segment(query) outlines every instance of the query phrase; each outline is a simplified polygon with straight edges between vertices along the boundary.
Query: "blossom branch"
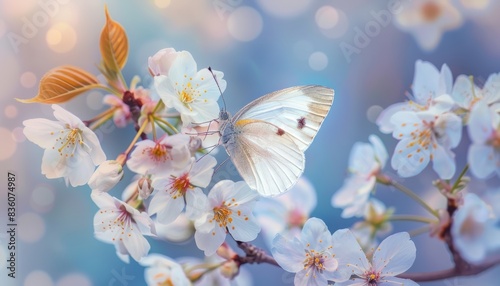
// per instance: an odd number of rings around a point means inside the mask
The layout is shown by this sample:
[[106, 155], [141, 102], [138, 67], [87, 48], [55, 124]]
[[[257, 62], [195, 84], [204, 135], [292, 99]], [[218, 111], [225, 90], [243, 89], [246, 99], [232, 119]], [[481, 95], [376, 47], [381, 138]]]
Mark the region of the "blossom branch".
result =
[[407, 195], [413, 199], [432, 214], [433, 215], [438, 218], [439, 218], [439, 216], [436, 210], [435, 210], [426, 203], [417, 195], [412, 191], [406, 187], [397, 182], [397, 181], [390, 179], [391, 180], [387, 180], [387, 185], [393, 186], [394, 187]]
[[500, 255], [496, 255], [488, 259], [480, 264], [474, 265], [468, 264], [468, 267], [464, 267], [456, 266], [453, 268], [437, 271], [425, 273], [420, 273], [402, 274], [397, 277], [406, 279], [410, 279], [416, 282], [423, 282], [440, 280], [460, 276], [471, 276], [479, 274], [495, 266], [500, 264]]
[[250, 243], [246, 242], [237, 241], [238, 247], [245, 252], [246, 256], [242, 257], [243, 256], [238, 256], [238, 263], [243, 264], [249, 263], [250, 264], [256, 263], [258, 264], [262, 263], [266, 263], [280, 267], [279, 265], [273, 257], [267, 254], [264, 250], [257, 247]]

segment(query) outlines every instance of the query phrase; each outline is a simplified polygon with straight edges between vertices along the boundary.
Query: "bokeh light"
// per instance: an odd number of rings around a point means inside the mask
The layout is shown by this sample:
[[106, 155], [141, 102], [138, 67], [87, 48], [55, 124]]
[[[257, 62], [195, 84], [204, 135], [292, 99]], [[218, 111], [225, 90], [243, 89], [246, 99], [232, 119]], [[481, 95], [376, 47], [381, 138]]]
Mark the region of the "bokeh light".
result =
[[17, 148], [17, 144], [14, 140], [11, 132], [7, 129], [3, 127], [0, 127], [0, 138], [2, 138], [2, 146], [0, 149], [0, 161], [6, 160], [12, 157], [15, 152]]
[[45, 234], [45, 223], [41, 216], [35, 213], [28, 212], [23, 214], [18, 217], [18, 235], [19, 239], [25, 242], [32, 243], [36, 242], [42, 238]]
[[37, 0], [27, 0], [23, 1], [13, 0], [2, 0], [4, 1], [0, 1], [1, 9], [0, 9], [4, 15], [8, 15], [13, 18], [17, 18], [22, 17], [34, 12], [34, 11], [37, 6]]
[[343, 37], [348, 30], [349, 26], [349, 21], [347, 16], [345, 12], [339, 9], [329, 6], [322, 6], [316, 13], [316, 23], [322, 32], [326, 37], [334, 39]]
[[35, 270], [35, 271], [29, 273], [25, 278], [23, 286], [53, 286], [54, 284], [52, 278], [50, 277], [48, 273], [39, 270]]
[[55, 196], [53, 188], [50, 185], [42, 184], [33, 189], [31, 196], [30, 204], [33, 209], [39, 212], [46, 212], [52, 209], [54, 205]]
[[159, 8], [166, 8], [171, 4], [171, 0], [154, 0], [154, 4]]
[[86, 276], [82, 274], [78, 273], [72, 273], [63, 277], [57, 282], [56, 286], [76, 286], [74, 285], [83, 286], [92, 286], [90, 279]]
[[287, 0], [275, 0], [271, 1], [267, 0], [258, 0], [257, 3], [261, 6], [263, 10], [270, 14], [274, 16], [287, 18], [296, 16], [306, 11], [311, 4], [312, 0], [295, 0], [291, 1]]
[[75, 31], [70, 25], [61, 22], [53, 25], [46, 33], [46, 40], [49, 47], [54, 51], [58, 53], [65, 53], [71, 51], [75, 47], [77, 40], [77, 36]]
[[21, 127], [15, 127], [12, 131], [12, 137], [15, 142], [20, 143], [25, 141], [26, 139], [26, 138], [23, 132], [23, 128]]
[[261, 16], [259, 12], [253, 8], [245, 6], [242, 6], [235, 9], [230, 15], [227, 21], [228, 30], [231, 36], [240, 41], [250, 41], [255, 39], [262, 32], [263, 26], [263, 21]]
[[460, 1], [464, 7], [468, 8], [477, 9], [483, 9], [487, 7], [490, 3], [493, 0], [460, 0]]
[[95, 110], [100, 110], [103, 106], [103, 97], [106, 96], [102, 93], [104, 92], [96, 91], [92, 91], [87, 94], [86, 95], [86, 99], [87, 105], [90, 109]]
[[339, 14], [335, 8], [331, 6], [324, 6], [320, 8], [316, 12], [315, 16], [315, 20], [318, 26], [322, 29], [330, 29], [336, 26], [339, 21]]
[[312, 70], [319, 71], [324, 70], [328, 65], [328, 58], [325, 53], [321, 52], [318, 51], [311, 54], [309, 58], [309, 65]]
[[367, 109], [366, 116], [369, 121], [373, 123], [375, 123], [378, 117], [383, 110], [384, 109], [380, 106], [378, 105], [375, 105], [371, 106]]
[[27, 72], [22, 73], [20, 78], [20, 82], [23, 87], [28, 88], [35, 86], [37, 79], [36, 75], [32, 72], [27, 71]]
[[15, 118], [18, 114], [18, 110], [16, 106], [9, 104], [4, 107], [4, 113], [7, 118]]

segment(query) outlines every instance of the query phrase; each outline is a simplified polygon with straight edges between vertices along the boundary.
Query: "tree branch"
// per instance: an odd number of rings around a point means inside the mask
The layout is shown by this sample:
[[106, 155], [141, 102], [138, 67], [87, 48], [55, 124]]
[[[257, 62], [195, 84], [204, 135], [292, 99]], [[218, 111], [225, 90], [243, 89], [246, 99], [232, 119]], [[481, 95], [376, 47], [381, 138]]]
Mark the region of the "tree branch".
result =
[[481, 264], [475, 265], [469, 264], [469, 267], [465, 269], [461, 269], [458, 267], [456, 267], [449, 269], [432, 272], [422, 273], [414, 273], [402, 274], [397, 277], [406, 279], [410, 279], [416, 282], [420, 282], [433, 281], [456, 277], [461, 276], [471, 276], [479, 274], [495, 266], [500, 264], [500, 255], [496, 255], [488, 259]]
[[237, 241], [237, 246], [245, 252], [246, 256], [238, 256], [238, 263], [243, 264], [249, 263], [250, 264], [256, 263], [258, 264], [262, 263], [266, 263], [280, 267], [279, 265], [273, 257], [267, 254], [264, 250], [257, 247], [250, 243]]

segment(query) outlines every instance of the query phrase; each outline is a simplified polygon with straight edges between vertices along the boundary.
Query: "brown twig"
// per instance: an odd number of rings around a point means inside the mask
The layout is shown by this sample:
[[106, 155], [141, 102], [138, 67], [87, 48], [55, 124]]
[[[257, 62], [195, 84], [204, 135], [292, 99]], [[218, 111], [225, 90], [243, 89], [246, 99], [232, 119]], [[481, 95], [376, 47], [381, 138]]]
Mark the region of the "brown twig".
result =
[[264, 250], [257, 247], [250, 243], [237, 241], [238, 247], [244, 251], [246, 256], [238, 256], [238, 262], [241, 264], [239, 265], [248, 263], [251, 264], [255, 263], [259, 264], [262, 263], [266, 263], [280, 267], [279, 265], [273, 257], [267, 254]]

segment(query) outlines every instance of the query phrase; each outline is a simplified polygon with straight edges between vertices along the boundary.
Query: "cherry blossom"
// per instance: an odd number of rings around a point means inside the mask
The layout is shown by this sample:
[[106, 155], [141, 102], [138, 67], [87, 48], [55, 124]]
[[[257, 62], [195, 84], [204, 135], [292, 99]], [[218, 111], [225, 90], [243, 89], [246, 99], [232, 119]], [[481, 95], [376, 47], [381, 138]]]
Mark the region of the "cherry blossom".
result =
[[254, 240], [260, 231], [260, 228], [252, 214], [252, 209], [259, 194], [253, 190], [243, 181], [235, 182], [228, 180], [222, 180], [215, 184], [208, 195], [208, 199], [204, 202], [197, 204], [202, 212], [201, 216], [195, 220], [195, 229], [196, 227], [195, 240], [198, 248], [204, 251], [207, 256], [215, 253], [217, 249], [224, 241], [228, 232], [235, 240], [244, 242]]
[[283, 236], [289, 238], [300, 235], [301, 230], [304, 224], [310, 216], [317, 203], [316, 192], [309, 180], [302, 176], [294, 186], [287, 192], [279, 196], [267, 198], [261, 198], [258, 202], [254, 211], [255, 215], [261, 226], [267, 244], [270, 246], [275, 236], [279, 233]]
[[106, 157], [94, 132], [90, 129], [77, 117], [56, 104], [51, 106], [54, 111], [54, 115], [58, 121], [53, 121], [41, 118], [25, 120], [22, 124], [26, 127], [23, 130], [25, 137], [45, 150], [42, 160], [41, 172], [49, 179], [58, 178], [64, 178], [66, 182], [75, 187], [86, 184], [92, 175], [96, 166], [105, 161]]
[[[395, 149], [391, 162], [392, 167], [403, 177], [408, 177], [418, 175], [432, 160], [434, 169], [442, 179], [449, 179], [454, 175], [456, 167], [453, 153], [451, 149], [456, 147], [460, 142], [462, 131], [462, 120], [456, 115], [449, 112], [433, 112], [429, 110], [421, 112], [405, 111], [398, 112], [391, 117], [391, 121], [394, 125], [393, 137], [400, 140]], [[448, 95], [442, 96], [451, 99]]]
[[379, 127], [381, 132], [386, 133], [392, 133], [395, 127], [391, 122], [391, 117], [396, 113], [400, 111], [425, 111], [431, 109], [442, 109], [449, 110], [453, 106], [454, 102], [446, 97], [441, 97], [442, 95], [451, 93], [453, 84], [452, 74], [449, 68], [445, 63], [442, 66], [440, 71], [431, 63], [420, 60], [416, 60], [415, 69], [412, 87], [412, 94], [408, 95], [410, 100], [403, 102], [394, 104], [385, 109], [378, 117], [376, 122]]
[[96, 238], [105, 242], [110, 243], [115, 245], [118, 256], [127, 263], [129, 255], [137, 261], [146, 256], [150, 248], [148, 241], [144, 237], [144, 235], [152, 236], [156, 236], [154, 224], [147, 213], [139, 211], [128, 204], [116, 198], [111, 196], [107, 193], [97, 192], [93, 192], [91, 196], [93, 200], [100, 209], [94, 217], [94, 228]]
[[333, 196], [331, 202], [333, 207], [343, 208], [342, 217], [347, 218], [355, 216], [359, 217], [365, 213], [366, 205], [371, 193], [375, 188], [377, 177], [386, 164], [388, 156], [386, 149], [381, 140], [375, 135], [370, 135], [369, 139], [371, 144], [358, 142], [352, 148], [349, 160], [349, 171], [351, 174], [346, 180], [341, 188]]
[[350, 270], [347, 265], [338, 254], [341, 248], [345, 248], [357, 242], [350, 231], [346, 229], [338, 230], [332, 235], [323, 221], [317, 218], [310, 218], [305, 224], [299, 237], [287, 238], [279, 234], [275, 237], [271, 251], [275, 259], [282, 268], [288, 272], [295, 273], [294, 285], [327, 285], [329, 280], [337, 282], [342, 281], [346, 281], [351, 275]]
[[145, 272], [145, 279], [148, 286], [168, 285], [175, 286], [190, 286], [192, 285], [191, 281], [187, 278], [185, 273], [181, 265], [170, 258], [162, 255], [156, 254], [151, 254], [141, 260], [140, 263], [141, 265], [146, 267]]
[[453, 220], [451, 230], [454, 244], [464, 259], [470, 262], [475, 263], [481, 262], [486, 256], [489, 251], [500, 249], [500, 229], [498, 226], [499, 219], [494, 215], [492, 208], [483, 201], [475, 194], [470, 193], [464, 196], [464, 204], [457, 209], [453, 216]]
[[339, 282], [334, 285], [338, 286], [345, 286], [349, 285], [362, 286], [369, 286], [378, 285], [382, 286], [397, 285], [414, 286], [418, 284], [411, 280], [407, 279], [397, 278], [396, 276], [408, 270], [412, 265], [416, 257], [416, 250], [415, 245], [410, 239], [409, 233], [401, 232], [392, 235], [383, 240], [381, 244], [373, 251], [373, 256], [370, 262], [365, 254], [359, 245], [356, 246], [351, 244], [350, 247], [344, 247], [338, 255], [340, 256], [347, 257], [347, 267], [351, 270], [354, 277], [344, 282]]
[[154, 195], [148, 207], [148, 212], [150, 215], [157, 214], [157, 221], [163, 224], [168, 224], [174, 221], [186, 206], [186, 213], [190, 219], [195, 219], [198, 214], [196, 205], [205, 200], [205, 195], [200, 188], [206, 188], [211, 180], [213, 173], [213, 169], [217, 163], [215, 158], [208, 154], [196, 162], [193, 157], [190, 164], [182, 170], [178, 171], [172, 172], [168, 178], [161, 177], [153, 180], [153, 188], [158, 191]]
[[189, 141], [189, 136], [182, 134], [177, 134], [170, 136], [166, 135], [156, 141], [150, 140], [145, 140], [138, 142], [127, 163], [129, 169], [139, 174], [168, 174], [175, 170], [184, 168], [190, 161], [191, 155], [188, 147]]
[[104, 162], [98, 167], [94, 173], [90, 178], [88, 184], [90, 188], [94, 191], [102, 192], [106, 192], [110, 190], [122, 179], [123, 175], [123, 169], [121, 164], [115, 160], [109, 160]]
[[173, 107], [181, 114], [181, 118], [184, 125], [191, 123], [203, 123], [218, 118], [220, 108], [217, 103], [220, 93], [224, 91], [226, 86], [226, 82], [223, 78], [223, 73], [218, 71], [213, 71], [217, 81], [213, 77], [212, 73], [207, 68], [198, 71], [196, 63], [189, 52], [183, 51], [178, 53], [169, 70], [167, 76], [163, 75], [156, 76], [154, 80], [156, 91], [167, 107]]
[[494, 173], [500, 176], [500, 115], [489, 108], [485, 100], [481, 100], [474, 107], [471, 112], [468, 127], [468, 132], [472, 142], [468, 152], [468, 159], [471, 171], [473, 175], [479, 178], [485, 178]]
[[411, 32], [423, 50], [431, 50], [437, 47], [444, 32], [457, 28], [463, 24], [463, 17], [450, 0], [421, 0], [419, 1], [405, 1], [401, 12], [396, 14], [395, 18], [397, 27], [404, 31]]

